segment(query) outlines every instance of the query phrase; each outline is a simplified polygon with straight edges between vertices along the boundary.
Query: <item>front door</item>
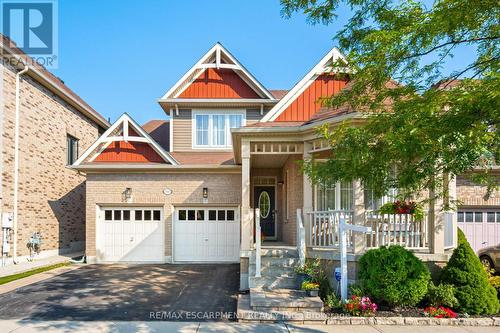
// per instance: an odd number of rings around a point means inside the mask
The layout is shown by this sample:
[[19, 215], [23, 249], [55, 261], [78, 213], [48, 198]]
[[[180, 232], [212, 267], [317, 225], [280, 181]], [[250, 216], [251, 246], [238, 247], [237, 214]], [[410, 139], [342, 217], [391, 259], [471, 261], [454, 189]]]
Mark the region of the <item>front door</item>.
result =
[[254, 207], [260, 209], [260, 218], [261, 230], [263, 234], [266, 239], [276, 239], [276, 232], [275, 209], [275, 186], [255, 186], [254, 191]]

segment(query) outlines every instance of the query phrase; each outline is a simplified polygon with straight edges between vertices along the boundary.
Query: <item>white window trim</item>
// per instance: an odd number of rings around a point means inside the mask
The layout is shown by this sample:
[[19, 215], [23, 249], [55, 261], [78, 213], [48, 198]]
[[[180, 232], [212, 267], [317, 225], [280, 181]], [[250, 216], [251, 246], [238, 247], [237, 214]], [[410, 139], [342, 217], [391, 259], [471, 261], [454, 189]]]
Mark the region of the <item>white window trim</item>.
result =
[[[335, 187], [335, 211], [344, 211], [341, 207], [341, 182], [339, 181], [330, 187]], [[314, 188], [314, 206], [315, 210], [319, 210], [319, 205], [318, 190], [320, 185], [315, 185]], [[354, 205], [354, 198], [352, 198], [352, 203], [350, 204]], [[353, 189], [351, 189], [352, 195], [353, 193]], [[351, 185], [352, 187], [352, 182]]]
[[[192, 149], [196, 149], [201, 150], [205, 149], [216, 150], [227, 150], [232, 148], [232, 143], [228, 143], [231, 136], [230, 127], [229, 128], [230, 123], [229, 116], [234, 115], [242, 115], [242, 127], [246, 125], [246, 109], [238, 109], [228, 110], [224, 109], [216, 110], [201, 110], [192, 110], [192, 116], [191, 120], [192, 124]], [[222, 115], [226, 116], [225, 119], [226, 130], [225, 137], [226, 141], [225, 145], [221, 146], [215, 145], [212, 144], [213, 138], [213, 115]], [[196, 126], [196, 115], [209, 115], [208, 130], [208, 145], [200, 145], [196, 144], [197, 135]]]

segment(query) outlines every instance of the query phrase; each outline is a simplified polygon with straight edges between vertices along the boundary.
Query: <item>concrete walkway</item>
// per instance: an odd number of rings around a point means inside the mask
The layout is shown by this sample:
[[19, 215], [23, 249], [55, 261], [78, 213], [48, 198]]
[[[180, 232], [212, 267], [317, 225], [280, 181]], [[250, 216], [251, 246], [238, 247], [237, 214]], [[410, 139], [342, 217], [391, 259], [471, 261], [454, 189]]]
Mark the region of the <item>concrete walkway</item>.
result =
[[3, 320], [0, 324], [2, 332], [28, 333], [39, 332], [49, 333], [58, 332], [151, 332], [212, 333], [218, 332], [241, 333], [250, 332], [269, 333], [279, 332], [286, 333], [290, 332], [305, 333], [378, 333], [427, 333], [431, 331], [435, 333], [498, 333], [499, 327], [467, 327], [445, 326], [368, 326], [352, 325], [348, 326], [332, 325], [328, 326], [324, 325], [304, 326], [285, 324], [248, 324], [216, 322], [163, 322], [159, 321], [153, 322], [115, 322], [89, 321], [85, 322], [73, 321], [39, 321]]

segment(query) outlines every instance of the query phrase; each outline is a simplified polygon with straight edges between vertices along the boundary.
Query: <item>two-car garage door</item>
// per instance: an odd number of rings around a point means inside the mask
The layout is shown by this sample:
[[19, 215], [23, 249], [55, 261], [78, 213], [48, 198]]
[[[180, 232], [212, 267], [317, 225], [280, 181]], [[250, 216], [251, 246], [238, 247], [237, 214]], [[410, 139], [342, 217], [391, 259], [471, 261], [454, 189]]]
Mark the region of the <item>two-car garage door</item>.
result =
[[[98, 262], [131, 262], [140, 263], [165, 262], [165, 246], [165, 223], [163, 207], [101, 207], [97, 227], [96, 243]], [[188, 207], [184, 208], [176, 208], [173, 217], [173, 260], [177, 262], [239, 262], [239, 241], [240, 237], [239, 228], [240, 223], [239, 212], [236, 207], [215, 207], [209, 208]], [[167, 237], [172, 237], [167, 231]]]
[[192, 207], [188, 208], [176, 208], [174, 216], [174, 260], [179, 261], [202, 262], [239, 262], [239, 243], [240, 235], [239, 230], [240, 220], [237, 208], [229, 207], [221, 207], [201, 208]]

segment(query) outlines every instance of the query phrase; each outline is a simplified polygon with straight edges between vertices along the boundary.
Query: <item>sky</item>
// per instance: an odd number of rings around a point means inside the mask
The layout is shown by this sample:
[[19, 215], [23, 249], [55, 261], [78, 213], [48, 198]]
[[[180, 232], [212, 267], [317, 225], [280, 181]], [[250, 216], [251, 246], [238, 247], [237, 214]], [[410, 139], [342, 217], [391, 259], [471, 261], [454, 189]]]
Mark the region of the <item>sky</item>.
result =
[[281, 17], [279, 0], [254, 0], [250, 1], [222, 0], [212, 1], [196, 0], [58, 0], [58, 31], [59, 45], [58, 68], [51, 71], [107, 119], [114, 121], [125, 111], [141, 124], [153, 119], [164, 119], [168, 118], [156, 101], [204, 54], [219, 40], [267, 89], [290, 89], [298, 81], [337, 43], [332, 38], [349, 18], [349, 11], [340, 8], [338, 20], [330, 25], [309, 25], [303, 14], [295, 14], [290, 20]]
[[125, 111], [141, 124], [151, 119], [165, 119], [166, 115], [156, 101], [219, 40], [267, 89], [290, 89], [318, 61], [335, 45], [332, 37], [341, 25], [337, 23], [330, 26], [312, 26], [307, 24], [304, 16], [298, 14], [291, 19], [281, 18], [279, 0], [225, 1], [186, 0], [180, 1], [156, 0], [60, 0], [58, 5], [59, 17], [59, 68], [51, 71], [59, 77], [72, 89], [107, 119], [115, 120]]

